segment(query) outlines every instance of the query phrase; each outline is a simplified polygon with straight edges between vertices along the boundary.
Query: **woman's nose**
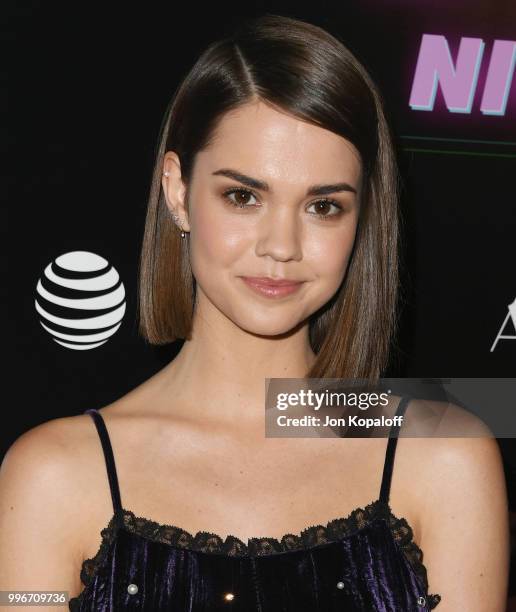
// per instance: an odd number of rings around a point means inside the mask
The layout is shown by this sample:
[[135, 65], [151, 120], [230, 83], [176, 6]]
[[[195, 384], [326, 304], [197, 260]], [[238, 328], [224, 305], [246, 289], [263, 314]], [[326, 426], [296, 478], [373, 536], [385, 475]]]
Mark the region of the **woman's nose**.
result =
[[259, 225], [256, 252], [258, 256], [268, 255], [279, 261], [287, 261], [291, 259], [300, 260], [302, 256], [302, 225], [297, 212], [286, 208], [282, 210], [276, 211], [265, 216]]

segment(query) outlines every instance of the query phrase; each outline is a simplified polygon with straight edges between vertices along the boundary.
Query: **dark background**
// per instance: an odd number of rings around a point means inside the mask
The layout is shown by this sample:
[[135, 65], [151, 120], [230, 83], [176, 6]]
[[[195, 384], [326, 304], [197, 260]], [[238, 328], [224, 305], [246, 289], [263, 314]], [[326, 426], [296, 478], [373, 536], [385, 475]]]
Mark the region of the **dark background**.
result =
[[[8, 282], [2, 286], [8, 369], [3, 383], [8, 392], [3, 412], [0, 457], [20, 434], [41, 422], [109, 404], [152, 375], [175, 355], [179, 344], [159, 348], [146, 346], [136, 331], [136, 275], [155, 148], [162, 115], [173, 91], [207, 44], [227, 32], [243, 17], [269, 12], [305, 19], [337, 35], [365, 65], [382, 90], [396, 137], [403, 182], [404, 254], [402, 327], [387, 376], [428, 377], [510, 377], [516, 375], [516, 340], [500, 340], [494, 352], [489, 351], [516, 293], [516, 218], [514, 194], [516, 167], [516, 87], [514, 78], [504, 116], [484, 116], [479, 109], [486, 70], [494, 39], [516, 40], [516, 3], [507, 1], [457, 2], [359, 0], [351, 2], [317, 2], [313, 8], [284, 3], [136, 3], [3, 2], [0, 10], [3, 50], [3, 112], [7, 123], [3, 180], [8, 192], [4, 199], [3, 260]], [[106, 258], [118, 271], [126, 289], [127, 310], [120, 330], [105, 344], [93, 350], [75, 351], [59, 346], [41, 326], [34, 305], [36, 284], [46, 266], [59, 255], [76, 250], [92, 251]], [[455, 62], [461, 36], [483, 38], [485, 49], [471, 113], [449, 113], [439, 87], [432, 112], [412, 111], [408, 103], [422, 33], [445, 35]], [[516, 452], [514, 439], [501, 439], [513, 520], [516, 512]], [[516, 598], [516, 582], [513, 562], [511, 592]], [[516, 334], [510, 320], [504, 334]]]

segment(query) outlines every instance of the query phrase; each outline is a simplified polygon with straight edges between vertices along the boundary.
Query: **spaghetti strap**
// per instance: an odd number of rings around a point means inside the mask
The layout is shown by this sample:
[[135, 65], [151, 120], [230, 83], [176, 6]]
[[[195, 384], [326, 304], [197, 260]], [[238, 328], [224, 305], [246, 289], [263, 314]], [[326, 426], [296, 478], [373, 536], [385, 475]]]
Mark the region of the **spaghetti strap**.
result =
[[[389, 502], [389, 497], [394, 460], [400, 425], [395, 422], [391, 427], [386, 452], [382, 479], [380, 491], [380, 501], [387, 503]], [[398, 405], [395, 416], [402, 416], [404, 413], [411, 398], [408, 396], [403, 396]]]
[[89, 414], [93, 419], [97, 429], [101, 442], [106, 465], [114, 512], [117, 519], [121, 517], [122, 513], [122, 508], [120, 492], [113, 451], [108, 432], [103, 417], [96, 409], [88, 409], [83, 414]]

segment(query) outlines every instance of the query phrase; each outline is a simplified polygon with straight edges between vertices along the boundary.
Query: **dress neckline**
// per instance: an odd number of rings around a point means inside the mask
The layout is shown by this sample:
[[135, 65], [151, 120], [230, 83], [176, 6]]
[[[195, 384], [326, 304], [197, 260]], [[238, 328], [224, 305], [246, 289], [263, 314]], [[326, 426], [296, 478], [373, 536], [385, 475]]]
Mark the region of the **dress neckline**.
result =
[[[288, 532], [279, 538], [265, 536], [248, 538], [247, 542], [231, 534], [224, 538], [218, 534], [201, 530], [194, 534], [178, 526], [159, 523], [151, 519], [137, 515], [129, 510], [122, 508], [121, 527], [128, 531], [168, 545], [173, 548], [179, 548], [205, 554], [240, 557], [273, 556], [298, 550], [304, 550], [339, 541], [367, 527], [375, 520], [393, 518], [398, 528], [403, 524], [406, 533], [413, 542], [413, 531], [406, 519], [397, 517], [393, 514], [389, 504], [381, 500], [377, 499], [362, 507], [356, 507], [346, 516], [329, 520], [325, 525], [321, 524], [309, 525], [296, 534]], [[111, 519], [116, 521], [116, 516]]]
[[[231, 535], [224, 538], [212, 532], [202, 531], [193, 534], [178, 526], [162, 523], [137, 515], [129, 509], [121, 508], [120, 514], [114, 513], [106, 526], [100, 531], [101, 543], [97, 552], [93, 557], [83, 561], [80, 574], [81, 581], [86, 586], [79, 595], [71, 600], [80, 600], [88, 586], [93, 580], [99, 568], [105, 559], [120, 529], [135, 536], [165, 545], [172, 549], [189, 551], [201, 554], [246, 558], [258, 557], [269, 557], [297, 551], [311, 551], [323, 546], [338, 544], [381, 521], [388, 527], [395, 544], [405, 557], [425, 592], [428, 591], [427, 570], [423, 562], [423, 552], [414, 540], [413, 529], [406, 519], [395, 515], [388, 501], [378, 498], [362, 507], [355, 508], [347, 516], [330, 520], [324, 525], [320, 524], [307, 526], [297, 534], [288, 533], [280, 538], [264, 537], [253, 537], [248, 539], [247, 544], [241, 539]], [[428, 595], [428, 599], [435, 605], [440, 601], [440, 595]]]

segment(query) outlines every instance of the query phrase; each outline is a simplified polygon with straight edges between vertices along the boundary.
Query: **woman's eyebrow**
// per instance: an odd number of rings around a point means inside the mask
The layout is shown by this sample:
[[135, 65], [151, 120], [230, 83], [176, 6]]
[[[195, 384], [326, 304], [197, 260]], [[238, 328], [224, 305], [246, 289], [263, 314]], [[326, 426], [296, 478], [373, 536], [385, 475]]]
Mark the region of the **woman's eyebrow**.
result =
[[[266, 191], [270, 191], [269, 185], [265, 182], [255, 178], [251, 177], [232, 169], [223, 168], [211, 173], [214, 175], [222, 175], [233, 179], [255, 189]], [[307, 195], [325, 195], [338, 192], [349, 191], [357, 194], [356, 189], [347, 183], [345, 182], [338, 182], [340, 183], [312, 185], [307, 190]]]

